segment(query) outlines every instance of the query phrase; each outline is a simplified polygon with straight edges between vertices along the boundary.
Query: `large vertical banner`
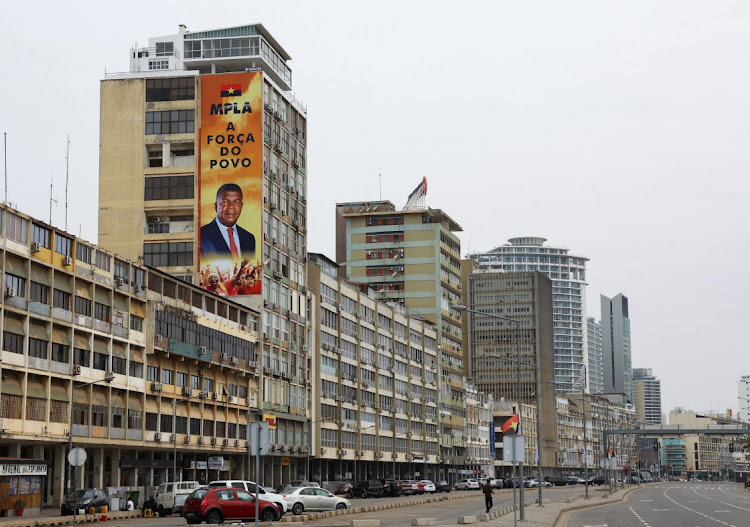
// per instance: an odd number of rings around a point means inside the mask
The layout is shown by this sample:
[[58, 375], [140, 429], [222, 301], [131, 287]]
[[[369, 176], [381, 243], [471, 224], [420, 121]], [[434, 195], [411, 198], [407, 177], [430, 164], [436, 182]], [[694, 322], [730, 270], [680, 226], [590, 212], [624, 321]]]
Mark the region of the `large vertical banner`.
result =
[[199, 219], [200, 229], [198, 267], [202, 288], [223, 296], [257, 294], [261, 293], [262, 265], [262, 75], [259, 71], [246, 73], [201, 75], [201, 105], [199, 188]]

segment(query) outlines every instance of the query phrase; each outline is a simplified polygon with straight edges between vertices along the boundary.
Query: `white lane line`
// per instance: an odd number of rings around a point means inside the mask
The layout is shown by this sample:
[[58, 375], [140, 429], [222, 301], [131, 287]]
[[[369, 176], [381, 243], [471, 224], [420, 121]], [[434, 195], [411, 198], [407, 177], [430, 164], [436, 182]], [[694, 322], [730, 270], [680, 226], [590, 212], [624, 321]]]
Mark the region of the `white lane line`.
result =
[[699, 511], [690, 508], [678, 502], [669, 496], [667, 494], [666, 489], [664, 492], [665, 499], [666, 498], [672, 502], [676, 505], [696, 514], [705, 518], [716, 522], [729, 527], [737, 527], [732, 524], [725, 522], [707, 515]]
[[668, 511], [671, 509], [665, 508], [663, 509], [653, 509], [654, 512], [661, 512]]
[[641, 517], [632, 507], [629, 507], [629, 509], [634, 515], [644, 526], [645, 527], [650, 527], [650, 525], [644, 520]]
[[696, 490], [692, 491], [697, 495], [705, 499], [717, 502], [723, 505], [750, 512], [750, 509], [742, 507], [739, 506], [732, 503], [725, 502], [718, 499], [712, 498], [701, 494]]

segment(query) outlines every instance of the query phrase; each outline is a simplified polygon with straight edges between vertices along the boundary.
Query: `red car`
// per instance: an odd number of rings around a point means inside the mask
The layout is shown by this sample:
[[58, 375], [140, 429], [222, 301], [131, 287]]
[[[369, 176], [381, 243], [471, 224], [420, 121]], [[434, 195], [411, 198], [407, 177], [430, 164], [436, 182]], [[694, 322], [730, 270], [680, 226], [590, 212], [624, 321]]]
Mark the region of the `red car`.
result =
[[[186, 500], [183, 510], [183, 514], [188, 524], [197, 524], [203, 521], [210, 524], [220, 524], [226, 519], [255, 519], [256, 500], [254, 495], [241, 489], [225, 487], [227, 488], [198, 488]], [[262, 499], [258, 501], [259, 520], [265, 522], [271, 522], [279, 517], [279, 511], [274, 503]]]

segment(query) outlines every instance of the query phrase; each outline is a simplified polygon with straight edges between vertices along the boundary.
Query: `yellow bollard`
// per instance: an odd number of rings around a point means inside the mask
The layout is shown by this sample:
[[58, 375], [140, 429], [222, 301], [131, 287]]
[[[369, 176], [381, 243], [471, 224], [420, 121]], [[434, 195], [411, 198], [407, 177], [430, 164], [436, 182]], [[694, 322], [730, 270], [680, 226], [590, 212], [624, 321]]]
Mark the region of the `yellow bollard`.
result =
[[144, 517], [147, 518], [152, 518], [152, 510], [150, 509], [146, 509], [144, 512]]

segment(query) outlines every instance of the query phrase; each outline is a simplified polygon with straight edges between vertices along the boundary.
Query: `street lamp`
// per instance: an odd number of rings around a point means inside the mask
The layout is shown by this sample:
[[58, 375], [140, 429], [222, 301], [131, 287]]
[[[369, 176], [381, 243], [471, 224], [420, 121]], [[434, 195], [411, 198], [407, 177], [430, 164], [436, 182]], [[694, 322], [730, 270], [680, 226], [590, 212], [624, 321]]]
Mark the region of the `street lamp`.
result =
[[[104, 378], [84, 383], [72, 384], [71, 395], [70, 423], [69, 432], [69, 453], [71, 453], [73, 449], [73, 407], [74, 393], [75, 389], [96, 384], [101, 382], [105, 382], [109, 383], [115, 379], [115, 374], [110, 373]], [[76, 476], [69, 475], [68, 484], [68, 488], [69, 496], [72, 492], [71, 487], [75, 486], [74, 480]], [[76, 525], [77, 510], [78, 508], [74, 501], [73, 524]], [[75, 470], [77, 475], [77, 464]]]
[[[463, 311], [511, 322], [515, 324], [516, 328], [517, 360], [517, 383], [518, 415], [519, 417], [518, 426], [521, 431], [520, 437], [523, 433], [521, 410], [522, 400], [521, 377], [521, 365], [523, 364], [521, 358], [521, 330], [520, 332], [521, 320], [471, 309], [462, 305], [452, 305], [452, 307], [458, 311]], [[536, 398], [537, 408], [537, 421], [538, 477], [541, 482], [541, 447], [540, 449], [541, 436], [540, 432], [541, 428], [541, 416], [539, 412], [540, 395], [539, 384], [539, 370], [537, 366], [536, 385], [537, 394]], [[522, 522], [525, 519], [523, 462], [519, 462], [519, 499], [520, 503], [519, 518]], [[538, 487], [539, 497], [539, 501], [538, 505], [542, 507], [542, 490], [541, 483]]]

